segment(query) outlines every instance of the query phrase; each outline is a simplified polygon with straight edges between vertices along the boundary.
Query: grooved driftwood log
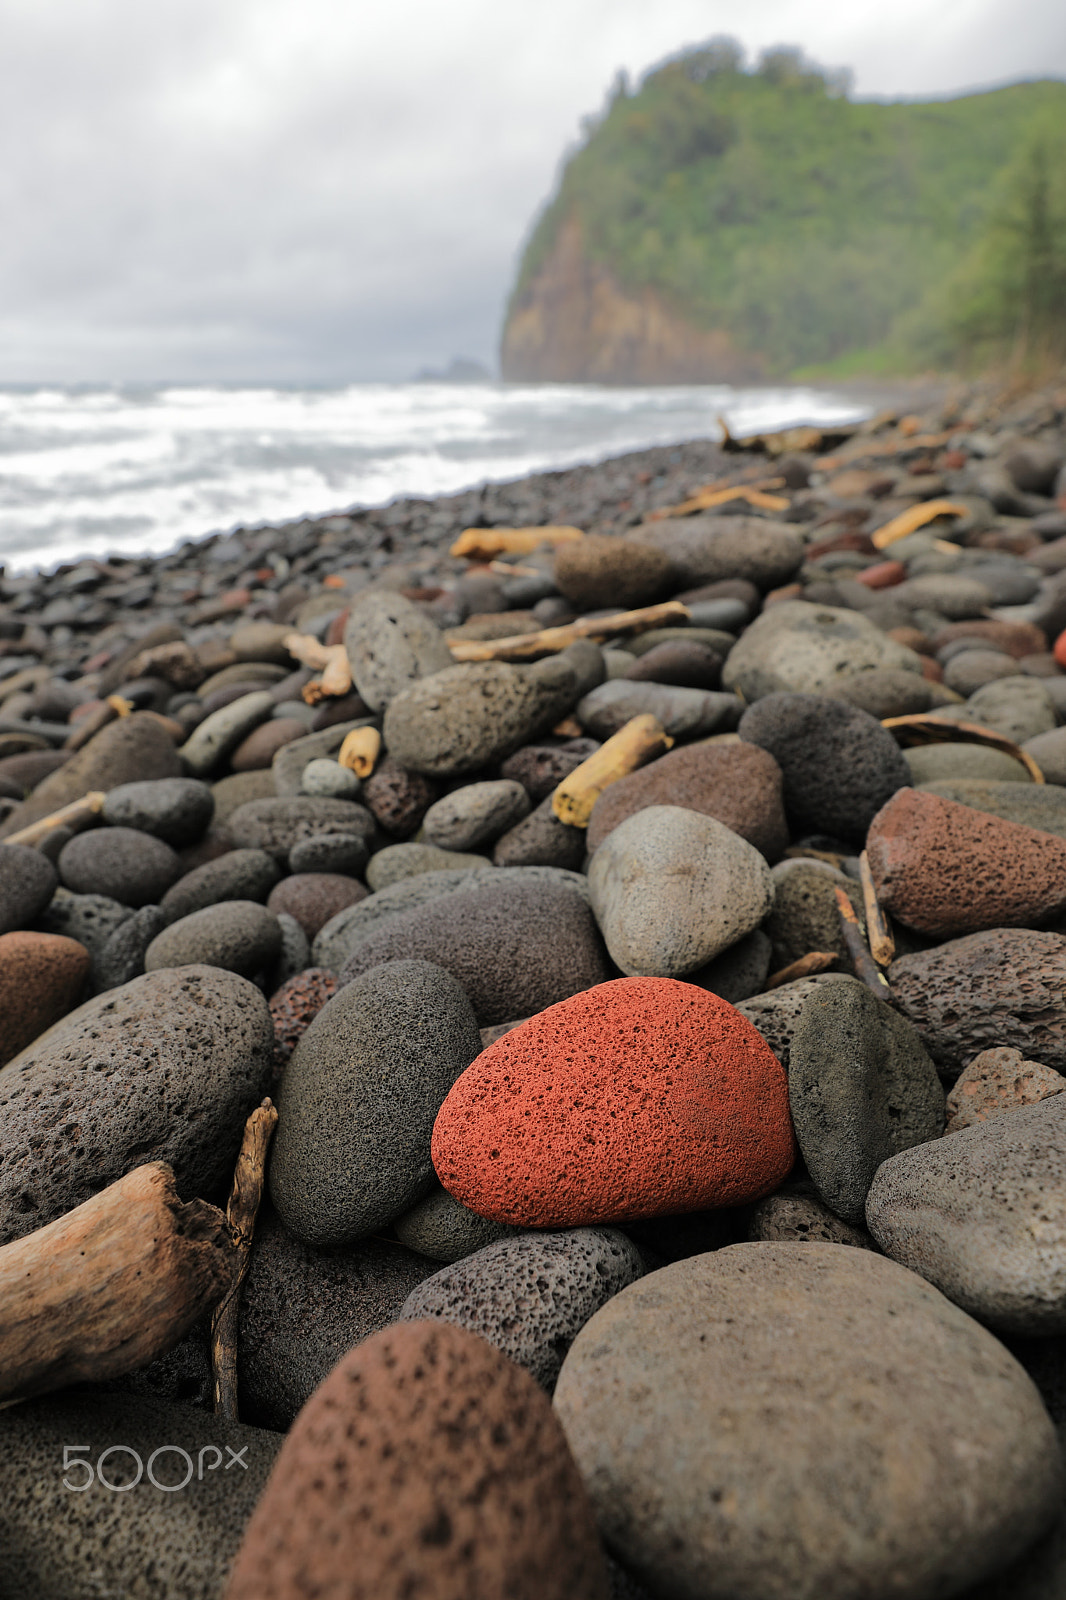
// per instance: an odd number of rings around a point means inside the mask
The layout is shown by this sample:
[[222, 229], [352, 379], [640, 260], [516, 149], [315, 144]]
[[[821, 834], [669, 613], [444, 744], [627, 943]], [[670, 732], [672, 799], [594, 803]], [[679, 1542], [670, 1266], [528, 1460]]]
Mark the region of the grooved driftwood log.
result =
[[236, 1166], [226, 1217], [237, 1255], [237, 1269], [222, 1299], [213, 1312], [211, 1326], [212, 1359], [215, 1413], [232, 1421], [238, 1421], [237, 1367], [240, 1290], [249, 1266], [256, 1220], [264, 1189], [267, 1152], [279, 1115], [269, 1096], [248, 1117]]

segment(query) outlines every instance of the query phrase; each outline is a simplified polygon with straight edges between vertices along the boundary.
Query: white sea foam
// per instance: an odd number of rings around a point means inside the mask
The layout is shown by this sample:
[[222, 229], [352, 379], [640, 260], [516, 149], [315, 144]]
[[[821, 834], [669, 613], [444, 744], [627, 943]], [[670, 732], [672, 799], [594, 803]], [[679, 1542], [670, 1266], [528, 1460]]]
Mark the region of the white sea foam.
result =
[[430, 496], [684, 439], [719, 436], [717, 417], [724, 416], [736, 434], [807, 421], [829, 423], [861, 416], [866, 409], [847, 396], [817, 389], [708, 386], [624, 389], [589, 386], [409, 383], [354, 385], [339, 389], [161, 387], [150, 389], [0, 389], [0, 560], [13, 572], [89, 555], [158, 553], [214, 531], [381, 503], [403, 495]]

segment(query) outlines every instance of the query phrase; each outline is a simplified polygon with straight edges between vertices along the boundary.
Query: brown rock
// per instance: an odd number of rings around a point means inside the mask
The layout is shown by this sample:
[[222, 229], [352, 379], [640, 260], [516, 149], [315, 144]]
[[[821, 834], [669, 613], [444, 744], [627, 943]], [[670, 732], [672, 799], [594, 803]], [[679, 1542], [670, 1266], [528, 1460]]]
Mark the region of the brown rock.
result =
[[972, 638], [1018, 659], [1031, 654], [1048, 651], [1048, 639], [1043, 630], [1030, 623], [1016, 623], [991, 619], [976, 619], [952, 623], [937, 633], [932, 642], [934, 651], [938, 652], [955, 639]]
[[626, 679], [705, 689], [715, 689], [719, 686], [723, 657], [704, 644], [696, 642], [689, 643], [680, 641], [658, 644], [639, 657], [623, 675]]
[[12, 833], [95, 790], [106, 791], [128, 782], [183, 775], [183, 768], [173, 740], [166, 731], [162, 721], [150, 713], [135, 713], [111, 723], [89, 741], [81, 751], [37, 785], [32, 795], [15, 809], [0, 826], [0, 838]]
[[258, 725], [238, 746], [231, 758], [231, 765], [234, 773], [257, 771], [269, 768], [277, 751], [286, 745], [306, 736], [307, 730], [303, 723], [293, 718], [274, 718]]
[[876, 1248], [866, 1229], [851, 1225], [833, 1212], [819, 1197], [812, 1184], [798, 1183], [786, 1186], [756, 1203], [752, 1211], [747, 1237], [749, 1242], [832, 1243], [868, 1249]]
[[406, 839], [416, 832], [427, 809], [439, 797], [440, 787], [426, 776], [404, 768], [392, 758], [387, 756], [363, 786], [363, 801], [382, 828], [397, 839]]
[[584, 1600], [608, 1600], [608, 1578], [589, 1501], [550, 1403], [531, 1377], [476, 1335], [436, 1320], [392, 1325], [361, 1343], [342, 1360], [298, 1415], [247, 1529], [226, 1594], [227, 1600], [293, 1600], [301, 1594], [346, 1600]]
[[610, 831], [634, 813], [651, 805], [671, 805], [697, 811], [717, 819], [756, 847], [771, 861], [776, 859], [788, 846], [788, 833], [783, 810], [781, 772], [773, 758], [755, 745], [704, 743], [678, 749], [610, 785], [595, 803], [587, 833], [587, 849], [593, 854]]
[[613, 607], [624, 609], [653, 604], [676, 587], [674, 566], [669, 556], [652, 545], [635, 540], [599, 535], [590, 535], [559, 546], [554, 563], [554, 579], [559, 591], [581, 611]]
[[1066, 1090], [1066, 1077], [1037, 1062], [1025, 1060], [1018, 1049], [1000, 1047], [983, 1051], [963, 1070], [947, 1098], [947, 1121], [945, 1133], [949, 1134], [1022, 1106], [1029, 1105]]
[[27, 931], [15, 931], [0, 935], [0, 1017], [4, 1021], [0, 1038], [0, 1067], [11, 1059], [80, 1002], [90, 965], [90, 953], [81, 943], [67, 937]]
[[272, 890], [267, 902], [268, 909], [276, 913], [286, 912], [298, 922], [310, 940], [340, 911], [366, 898], [369, 892], [360, 881], [342, 874], [309, 872], [294, 874], [285, 878]]
[[918, 932], [940, 938], [992, 928], [1025, 927], [1043, 922], [1066, 909], [1066, 841], [924, 791], [901, 788], [874, 818], [867, 835], [867, 855], [881, 902], [892, 915]]
[[276, 991], [268, 1004], [274, 1024], [276, 1053], [282, 1061], [287, 1060], [310, 1023], [341, 985], [338, 976], [324, 968], [307, 968], [291, 978]]
[[11, 779], [26, 793], [32, 791], [36, 785], [73, 759], [73, 753], [65, 751], [48, 749], [44, 750], [29, 750], [0, 759], [0, 776]]

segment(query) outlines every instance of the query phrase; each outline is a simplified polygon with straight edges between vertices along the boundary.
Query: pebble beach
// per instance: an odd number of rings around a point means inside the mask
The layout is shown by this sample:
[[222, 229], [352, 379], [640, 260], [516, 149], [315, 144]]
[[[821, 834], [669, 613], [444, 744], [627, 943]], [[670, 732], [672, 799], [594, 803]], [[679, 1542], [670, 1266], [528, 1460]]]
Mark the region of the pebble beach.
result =
[[664, 446], [479, 488], [190, 540], [165, 556], [93, 558], [0, 578], [0, 1588], [4, 1600], [1060, 1600], [1066, 1586], [1066, 387], [986, 383], [925, 395], [866, 419]]

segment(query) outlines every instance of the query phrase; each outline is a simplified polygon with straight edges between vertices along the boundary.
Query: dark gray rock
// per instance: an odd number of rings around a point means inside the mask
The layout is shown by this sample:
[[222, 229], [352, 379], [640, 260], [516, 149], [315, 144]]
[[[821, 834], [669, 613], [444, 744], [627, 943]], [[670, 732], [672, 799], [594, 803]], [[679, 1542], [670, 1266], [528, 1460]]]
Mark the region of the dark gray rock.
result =
[[97, 994], [118, 987], [143, 974], [145, 954], [149, 946], [166, 925], [165, 915], [159, 906], [147, 905], [134, 913], [114, 930], [99, 951], [93, 966], [94, 989]]
[[798, 1144], [812, 1180], [825, 1203], [846, 1221], [858, 1226], [864, 1221], [866, 1196], [878, 1166], [896, 1153], [941, 1137], [945, 1121], [945, 1096], [934, 1066], [913, 1027], [856, 979], [820, 988], [807, 998], [796, 1024], [791, 1045], [789, 1073], [789, 1103]]
[[811, 694], [767, 694], [743, 714], [738, 729], [741, 738], [771, 753], [784, 777], [784, 804], [794, 833], [818, 832], [861, 843], [875, 814], [899, 788], [911, 784], [910, 769], [892, 735], [870, 714], [846, 703]]
[[249, 1272], [242, 1294], [238, 1347], [238, 1380], [242, 1414], [262, 1427], [287, 1431], [301, 1407], [336, 1364], [353, 1346], [398, 1319], [406, 1295], [434, 1270], [434, 1262], [396, 1243], [374, 1239], [335, 1248], [319, 1248], [301, 1242], [288, 1233], [268, 1206], [258, 1222]]
[[177, 849], [200, 838], [211, 824], [215, 810], [215, 798], [209, 785], [192, 778], [165, 778], [121, 785], [108, 794], [101, 813], [104, 822], [109, 825], [136, 829], [154, 836]]
[[561, 746], [524, 746], [502, 763], [500, 771], [502, 777], [516, 780], [524, 786], [535, 805], [551, 795], [560, 782], [587, 759], [599, 746], [599, 741], [581, 738], [572, 740]]
[[574, 870], [579, 870], [585, 858], [587, 846], [586, 830], [569, 825], [559, 820], [552, 811], [552, 798], [550, 794], [522, 821], [500, 836], [493, 851], [493, 863], [499, 867], [542, 865]]
[[316, 797], [293, 797], [251, 801], [235, 810], [229, 818], [229, 829], [239, 847], [265, 850], [281, 864], [285, 863], [294, 845], [320, 834], [343, 832], [371, 839], [375, 831], [374, 819], [363, 805], [350, 801]]
[[804, 544], [793, 527], [758, 517], [697, 514], [686, 518], [668, 518], [640, 527], [640, 539], [663, 551], [674, 565], [679, 587], [693, 587], [727, 579], [744, 579], [765, 591], [785, 585], [799, 571], [804, 559]]
[[370, 930], [402, 912], [414, 909], [473, 882], [491, 870], [486, 863], [475, 869], [432, 871], [402, 878], [371, 894], [367, 899], [340, 912], [325, 925], [312, 943], [313, 964], [339, 973], [349, 956]]
[[38, 850], [22, 845], [2, 844], [0, 848], [0, 934], [29, 927], [45, 910], [52, 898], [59, 881], [55, 866]]
[[380, 963], [411, 957], [440, 964], [456, 978], [470, 999], [481, 1026], [530, 1015], [608, 979], [610, 971], [602, 941], [586, 902], [565, 883], [517, 881], [517, 871], [494, 869], [492, 879], [398, 914], [363, 938], [346, 961], [341, 978], [347, 983]]
[[102, 895], [134, 908], [158, 903], [182, 872], [181, 863], [175, 851], [161, 840], [136, 829], [116, 826], [77, 834], [64, 846], [57, 863], [60, 876], [65, 886], [75, 893]]
[[415, 681], [450, 668], [454, 664], [444, 635], [416, 604], [392, 591], [368, 590], [353, 601], [343, 636], [355, 686], [365, 703], [374, 711], [383, 710], [396, 695]]
[[201, 966], [152, 973], [92, 999], [54, 1026], [0, 1070], [0, 1244], [24, 1236], [77, 1206], [140, 1164], [160, 1160], [173, 1166], [180, 1195], [216, 1199], [227, 1192], [246, 1117], [267, 1090], [272, 1060], [273, 1028], [266, 1000], [250, 982], [216, 968]]
[[713, 733], [731, 731], [737, 727], [744, 707], [734, 694], [618, 678], [602, 684], [579, 701], [575, 715], [584, 730], [598, 740], [607, 740], [635, 716], [652, 713], [666, 731], [673, 739], [705, 737]]
[[425, 678], [395, 696], [385, 713], [384, 740], [391, 756], [404, 767], [433, 776], [463, 775], [490, 766], [550, 729], [574, 707], [578, 692], [578, 678], [569, 664], [550, 657], [528, 668], [497, 661], [453, 666]]
[[301, 1038], [289, 1062], [278, 1093], [279, 1121], [270, 1167], [270, 1195], [285, 1227], [298, 1238], [315, 1245], [343, 1245], [372, 1233], [404, 1213], [428, 1190], [434, 1178], [429, 1146], [434, 1120], [452, 1084], [482, 1049], [472, 1007], [453, 976], [426, 960], [378, 958], [369, 970], [345, 985], [318, 1013]]
[[283, 911], [275, 913], [281, 935], [281, 948], [269, 976], [268, 992], [272, 994], [282, 985], [311, 965], [310, 942], [303, 928], [292, 915]]
[[771, 941], [761, 928], [756, 928], [705, 966], [687, 975], [686, 981], [696, 984], [734, 1005], [762, 992], [771, 969], [773, 947]]
[[209, 906], [169, 924], [148, 946], [144, 958], [145, 972], [200, 964], [224, 969], [249, 979], [272, 968], [281, 954], [282, 935], [277, 915], [256, 902], [233, 900]]
[[230, 900], [251, 900], [264, 903], [282, 875], [275, 857], [260, 849], [233, 850], [186, 873], [164, 896], [160, 904], [167, 922], [173, 922], [209, 906]]
[[434, 1274], [410, 1293], [401, 1311], [401, 1320], [437, 1319], [451, 1322], [480, 1335], [528, 1372], [551, 1393], [565, 1356], [581, 1328], [614, 1295], [644, 1274], [640, 1253], [623, 1232], [603, 1228], [581, 1228], [558, 1232], [527, 1233], [501, 1239]]
[[265, 689], [254, 689], [236, 700], [208, 714], [197, 726], [179, 752], [188, 771], [194, 777], [206, 777], [260, 724], [272, 716], [274, 705], [273, 695]]
[[93, 791], [107, 791], [131, 781], [182, 775], [181, 761], [165, 725], [149, 713], [135, 713], [113, 722], [96, 735], [77, 753], [37, 784], [31, 796], [20, 804], [0, 825], [0, 838], [11, 834]]
[[[282, 1439], [276, 1434], [142, 1395], [69, 1391], [4, 1410], [0, 1418], [0, 1590], [7, 1600], [172, 1600], [220, 1600], [247, 1522], [264, 1487]], [[72, 1444], [89, 1446], [69, 1458], [84, 1465], [64, 1467], [64, 1453]], [[106, 1483], [89, 1478], [99, 1462]], [[145, 1474], [135, 1487], [138, 1458]]]
[[97, 965], [109, 940], [116, 930], [133, 916], [132, 908], [102, 895], [78, 895], [60, 886], [35, 925], [36, 931], [59, 935], [74, 939], [89, 950], [92, 961], [90, 987], [96, 986], [98, 972]]
[[289, 855], [288, 864], [290, 873], [338, 873], [358, 878], [363, 872], [369, 859], [366, 839], [358, 834], [325, 833], [303, 840], [294, 846]]
[[866, 927], [861, 885], [827, 863], [806, 858], [790, 858], [777, 864], [772, 870], [774, 905], [762, 926], [772, 942], [774, 970], [779, 970], [813, 951], [833, 952], [845, 958], [846, 953], [835, 896], [838, 886], [847, 894], [861, 927]]
[[752, 1024], [766, 1041], [787, 1072], [789, 1068], [792, 1042], [799, 1017], [808, 998], [825, 985], [847, 983], [851, 981], [844, 973], [823, 973], [784, 984], [773, 990], [736, 1003], [738, 1009]]
[[[464, 1206], [444, 1189], [439, 1186], [395, 1222], [394, 1230], [398, 1239], [409, 1249], [436, 1262], [453, 1263], [500, 1239], [518, 1234], [520, 1229], [482, 1217]], [[481, 1030], [483, 1043], [485, 1030]]]
[[874, 1241], [864, 1228], [853, 1226], [844, 1221], [820, 1200], [814, 1185], [803, 1181], [787, 1184], [773, 1194], [757, 1202], [752, 1209], [747, 1238], [749, 1242], [818, 1242], [847, 1245], [860, 1248], [875, 1249]]
[[423, 837], [428, 843], [449, 851], [463, 852], [474, 851], [491, 844], [529, 814], [531, 801], [524, 787], [518, 781], [501, 779], [469, 784], [453, 790], [429, 807], [423, 819]]

